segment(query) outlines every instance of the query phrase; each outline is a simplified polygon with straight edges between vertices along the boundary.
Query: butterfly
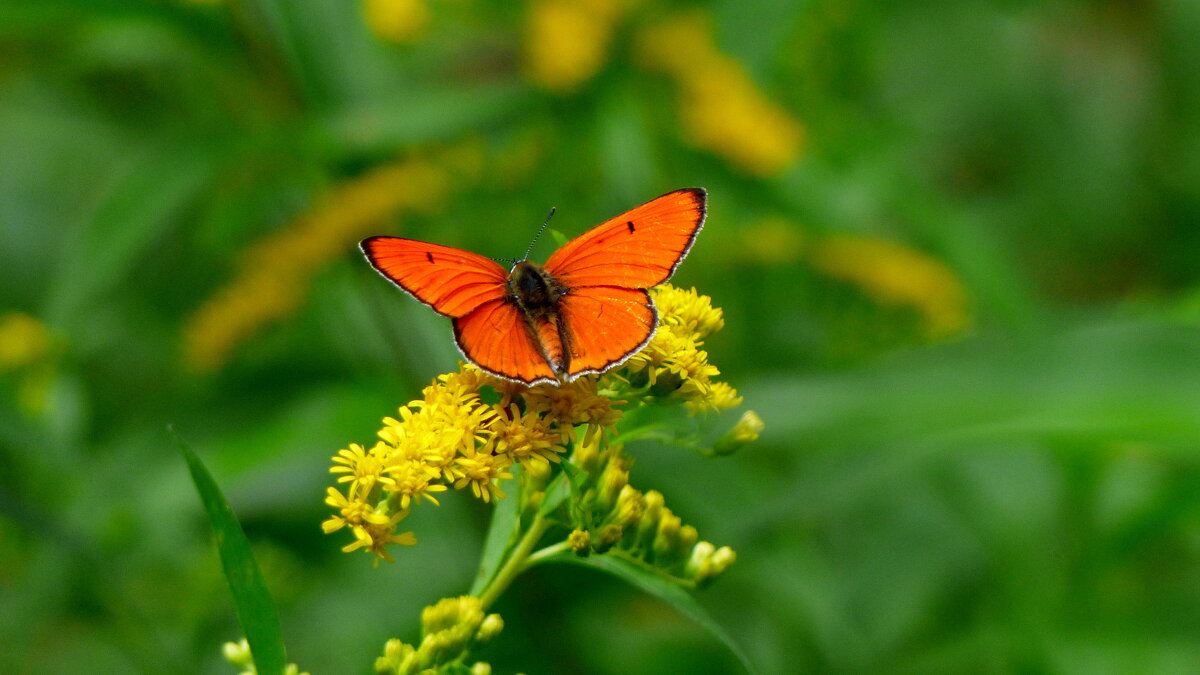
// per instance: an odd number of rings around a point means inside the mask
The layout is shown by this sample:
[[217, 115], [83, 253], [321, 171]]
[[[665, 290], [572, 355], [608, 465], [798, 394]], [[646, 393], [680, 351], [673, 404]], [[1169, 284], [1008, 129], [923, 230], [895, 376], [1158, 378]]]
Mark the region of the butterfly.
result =
[[369, 262], [381, 275], [452, 321], [455, 341], [464, 357], [482, 370], [508, 380], [526, 384], [567, 382], [585, 374], [602, 373], [623, 363], [647, 345], [657, 327], [658, 315], [647, 289], [666, 282], [689, 251], [705, 220], [707, 192], [700, 187], [672, 191], [604, 222], [563, 245], [541, 265], [522, 259], [507, 270], [492, 259], [461, 249], [398, 237], [378, 236], [365, 239], [359, 245]]

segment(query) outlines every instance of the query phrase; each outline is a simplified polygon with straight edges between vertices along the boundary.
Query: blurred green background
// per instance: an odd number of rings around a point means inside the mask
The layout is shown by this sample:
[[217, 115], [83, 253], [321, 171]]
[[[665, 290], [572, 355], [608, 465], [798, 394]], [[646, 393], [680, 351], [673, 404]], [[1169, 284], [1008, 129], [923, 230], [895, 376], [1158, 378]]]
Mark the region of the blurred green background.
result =
[[[727, 328], [707, 343], [712, 360], [768, 425], [760, 442], [720, 461], [650, 444], [635, 446], [634, 486], [655, 490], [708, 540], [737, 549], [739, 562], [700, 599], [765, 672], [1190, 673], [1200, 668], [1200, 46], [1200, 4], [1190, 0], [1136, 2], [717, 2], [397, 0], [93, 1], [9, 0], [0, 6], [0, 664], [2, 672], [226, 672], [218, 646], [240, 635], [199, 502], [165, 428], [172, 424], [210, 465], [248, 531], [280, 607], [290, 659], [315, 673], [365, 673], [389, 636], [415, 640], [420, 607], [468, 589], [489, 512], [458, 494], [410, 519], [421, 543], [378, 569], [319, 531], [330, 456], [350, 442], [369, 442], [383, 417], [457, 362], [447, 321], [383, 283], [354, 247], [367, 234], [402, 234], [505, 257], [519, 256], [550, 205], [559, 209], [553, 225], [569, 236], [665, 191], [695, 184], [710, 189], [708, 225], [673, 281], [698, 288], [725, 310]], [[660, 603], [591, 570], [540, 568], [523, 577], [497, 605], [507, 628], [479, 655], [501, 672], [731, 673], [737, 664], [714, 639]]]

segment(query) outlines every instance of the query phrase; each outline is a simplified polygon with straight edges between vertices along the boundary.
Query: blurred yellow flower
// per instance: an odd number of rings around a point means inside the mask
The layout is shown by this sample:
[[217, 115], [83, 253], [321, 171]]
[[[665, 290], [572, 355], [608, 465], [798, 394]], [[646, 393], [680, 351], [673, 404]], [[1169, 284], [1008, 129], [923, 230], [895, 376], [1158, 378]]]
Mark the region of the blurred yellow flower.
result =
[[20, 312], [10, 312], [0, 316], [0, 373], [13, 370], [39, 362], [49, 353], [51, 342], [49, 333], [44, 324], [30, 315]]
[[800, 158], [804, 140], [804, 128], [788, 112], [773, 102], [756, 86], [741, 63], [721, 53], [717, 47], [711, 18], [701, 11], [677, 15], [640, 31], [636, 53], [645, 67], [665, 73], [676, 81], [680, 91], [680, 117], [685, 137], [693, 144], [721, 156], [750, 174], [767, 177], [779, 174]]
[[920, 251], [892, 242], [848, 235], [834, 235], [812, 243], [808, 252], [813, 266], [831, 277], [855, 285], [881, 305], [913, 308], [921, 315], [924, 333], [930, 338], [944, 337], [963, 330], [970, 322], [966, 290], [953, 271], [942, 262]]
[[327, 263], [353, 249], [358, 240], [376, 230], [383, 219], [403, 210], [428, 210], [440, 204], [448, 190], [449, 178], [445, 170], [425, 160], [415, 159], [381, 165], [363, 175], [343, 182], [309, 210], [275, 233], [265, 236], [243, 253], [240, 273], [198, 308], [185, 324], [183, 346], [185, 361], [197, 370], [213, 370], [223, 365], [237, 346], [270, 323], [288, 316], [302, 303], [311, 279]]
[[364, 0], [363, 8], [367, 24], [374, 33], [382, 39], [403, 44], [415, 42], [423, 33], [429, 21], [430, 12], [425, 0]]
[[627, 6], [621, 0], [534, 0], [530, 7], [526, 27], [524, 68], [527, 78], [535, 84], [549, 90], [560, 91], [574, 90], [600, 70], [608, 57], [609, 47], [616, 23]]
[[15, 372], [17, 390], [16, 395], [18, 406], [27, 416], [34, 417], [48, 410], [57, 370], [55, 341], [46, 327], [41, 321], [25, 313], [15, 311], [0, 315], [0, 374]]

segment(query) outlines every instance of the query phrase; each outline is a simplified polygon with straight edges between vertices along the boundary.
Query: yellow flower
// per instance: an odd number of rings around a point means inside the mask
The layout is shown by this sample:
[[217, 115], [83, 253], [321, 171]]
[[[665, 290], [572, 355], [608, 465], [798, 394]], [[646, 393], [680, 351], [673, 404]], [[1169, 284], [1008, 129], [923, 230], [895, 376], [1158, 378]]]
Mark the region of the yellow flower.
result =
[[749, 173], [760, 176], [778, 175], [799, 158], [804, 139], [804, 128], [786, 111], [768, 99], [754, 83], [740, 63], [721, 53], [717, 47], [710, 17], [706, 14], [695, 12], [676, 16], [643, 30], [639, 37], [638, 54], [643, 64], [652, 69], [663, 72], [675, 79], [680, 91], [680, 116], [685, 135], [695, 145], [720, 155]]
[[55, 341], [44, 324], [30, 315], [20, 312], [10, 312], [0, 316], [0, 373], [17, 372], [17, 401], [20, 409], [32, 418], [48, 409], [57, 369]]
[[881, 305], [908, 307], [917, 311], [922, 318], [924, 331], [929, 338], [943, 337], [960, 331], [970, 324], [966, 291], [954, 272], [943, 263], [923, 252], [890, 242], [847, 235], [834, 235], [813, 243], [810, 252], [810, 258], [815, 267], [831, 277], [856, 285]]
[[724, 328], [723, 311], [713, 307], [709, 297], [698, 293], [694, 288], [686, 290], [667, 285], [663, 285], [651, 289], [652, 298], [659, 313], [661, 324], [669, 327], [678, 334], [687, 336], [696, 342]]
[[391, 478], [383, 476], [384, 464], [381, 457], [375, 453], [367, 453], [361, 445], [352, 442], [347, 449], [339, 450], [338, 455], [333, 458], [334, 465], [329, 472], [346, 474], [339, 477], [336, 482], [342, 483], [350, 482], [349, 490], [369, 493], [374, 487], [377, 481], [392, 482]]
[[758, 439], [765, 426], [761, 418], [753, 411], [746, 411], [740, 420], [714, 444], [713, 454], [718, 456], [732, 454], [742, 447]]
[[[419, 646], [414, 647], [396, 639], [388, 640], [383, 655], [375, 660], [376, 672], [384, 674], [403, 674], [443, 672], [443, 666], [452, 666], [449, 670], [460, 673], [463, 661], [473, 647], [491, 639], [503, 629], [503, 621], [498, 614], [484, 615], [481, 600], [471, 596], [445, 598], [422, 611], [422, 638]], [[472, 673], [490, 672], [489, 664], [476, 662], [471, 668]]]
[[382, 39], [404, 44], [415, 42], [424, 31], [429, 21], [430, 13], [427, 4], [422, 0], [364, 0], [364, 11], [367, 24], [374, 33]]
[[499, 480], [514, 477], [508, 469], [511, 465], [511, 459], [506, 455], [494, 455], [489, 452], [481, 452], [471, 449], [469, 452], [457, 458], [450, 470], [455, 477], [454, 488], [459, 489], [470, 486], [474, 495], [487, 503], [494, 497], [498, 499], [506, 497], [498, 484]]
[[424, 160], [413, 159], [380, 166], [361, 176], [343, 182], [308, 210], [282, 229], [259, 240], [243, 253], [240, 273], [201, 305], [189, 319], [184, 330], [184, 357], [197, 370], [213, 370], [224, 364], [237, 346], [270, 323], [290, 315], [302, 303], [312, 277], [329, 262], [352, 250], [358, 240], [378, 229], [382, 220], [400, 211], [428, 209], [440, 204], [448, 190], [449, 178], [446, 171]]
[[682, 399], [691, 413], [720, 410], [737, 405], [741, 400], [734, 388], [713, 380], [720, 371], [708, 362], [708, 353], [698, 348], [705, 337], [721, 329], [724, 323], [721, 309], [712, 307], [711, 299], [696, 292], [664, 285], [651, 290], [659, 315], [659, 326], [645, 349], [631, 358], [624, 366], [624, 372], [640, 378], [649, 386], [650, 393]]
[[609, 44], [617, 21], [623, 9], [620, 0], [535, 0], [531, 6], [527, 21], [525, 44], [525, 73], [530, 81], [548, 90], [567, 91], [575, 89], [600, 70], [608, 56]]
[[613, 407], [626, 402], [615, 401], [598, 393], [597, 378], [591, 377], [582, 377], [570, 382], [559, 384], [541, 384], [528, 388], [524, 393], [524, 400], [530, 409], [547, 414], [559, 425], [573, 426], [586, 423], [612, 428], [621, 417], [621, 412]]
[[0, 316], [0, 373], [37, 363], [49, 353], [51, 342], [49, 332], [41, 322], [29, 315], [21, 312], [10, 312]]
[[544, 418], [535, 411], [529, 411], [522, 415], [514, 402], [504, 411], [508, 414], [500, 414], [493, 426], [494, 438], [494, 452], [507, 454], [510, 458], [510, 462], [526, 465], [537, 462], [561, 462], [559, 454], [565, 452], [564, 442], [566, 434], [553, 427], [549, 418]]

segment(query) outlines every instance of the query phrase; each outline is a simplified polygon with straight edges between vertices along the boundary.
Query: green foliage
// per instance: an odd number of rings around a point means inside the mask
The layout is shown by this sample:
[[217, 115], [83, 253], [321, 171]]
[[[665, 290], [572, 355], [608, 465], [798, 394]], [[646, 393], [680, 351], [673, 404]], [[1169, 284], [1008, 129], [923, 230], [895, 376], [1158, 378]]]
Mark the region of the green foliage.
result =
[[[296, 278], [302, 302], [245, 339], [218, 370], [197, 373], [184, 359], [185, 328], [203, 304], [250, 267], [243, 253], [269, 233], [286, 232], [336, 189], [392, 161], [428, 161], [450, 177], [445, 197], [365, 223], [376, 233], [425, 238], [503, 258], [520, 255], [551, 205], [559, 208], [551, 225], [569, 236], [646, 199], [681, 186], [709, 189], [710, 219], [674, 283], [699, 288], [725, 310], [727, 327], [704, 346], [767, 425], [762, 440], [730, 458], [701, 461], [655, 436], [629, 441], [641, 484], [662, 491], [675, 513], [738, 552], [738, 564], [697, 599], [761, 672], [1193, 672], [1200, 610], [1200, 345], [1200, 77], [1200, 10], [1187, 0], [1140, 3], [691, 2], [711, 15], [720, 51], [740, 63], [763, 94], [805, 126], [806, 148], [797, 163], [763, 178], [692, 142], [682, 126], [677, 83], [639, 61], [638, 35], [677, 7], [635, 8], [623, 19], [600, 71], [571, 91], [546, 91], [522, 76], [526, 4], [439, 3], [424, 34], [406, 46], [373, 37], [356, 2], [196, 2], [16, 0], [0, 6], [0, 312], [22, 312], [40, 321], [50, 334], [36, 358], [0, 370], [0, 672], [231, 672], [218, 647], [240, 634], [191, 484], [160, 430], [170, 422], [195, 444], [235, 509], [278, 602], [290, 657], [312, 673], [347, 672], [372, 662], [387, 637], [416, 633], [421, 606], [461, 593], [477, 559], [501, 560], [513, 522], [486, 525], [484, 511], [451, 496], [412, 519], [422, 542], [377, 570], [320, 532], [329, 456], [350, 439], [370, 438], [379, 421], [457, 359], [445, 320], [385, 286], [347, 242]], [[695, 673], [737, 668], [721, 643], [664, 603], [602, 576], [538, 565], [495, 604], [506, 630], [478, 655], [502, 672], [661, 672], [682, 663]], [[883, 301], [866, 286], [821, 268], [813, 253], [834, 236], [897, 243], [949, 270], [965, 291], [967, 327], [931, 335], [919, 306]], [[532, 255], [542, 260], [556, 244], [545, 236]]]

